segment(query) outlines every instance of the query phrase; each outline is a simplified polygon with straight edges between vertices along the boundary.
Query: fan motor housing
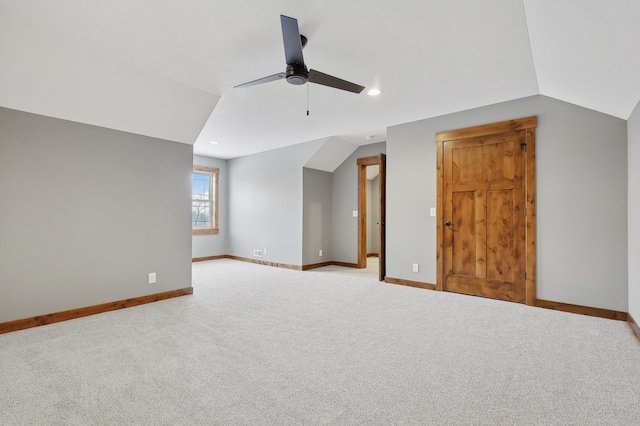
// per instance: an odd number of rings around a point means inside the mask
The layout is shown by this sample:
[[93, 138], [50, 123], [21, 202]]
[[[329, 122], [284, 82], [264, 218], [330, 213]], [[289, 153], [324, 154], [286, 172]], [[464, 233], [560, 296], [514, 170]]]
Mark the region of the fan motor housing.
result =
[[305, 66], [301, 67], [300, 66], [288, 65], [286, 72], [286, 79], [290, 84], [297, 85], [301, 85], [305, 84], [308, 80], [308, 71]]

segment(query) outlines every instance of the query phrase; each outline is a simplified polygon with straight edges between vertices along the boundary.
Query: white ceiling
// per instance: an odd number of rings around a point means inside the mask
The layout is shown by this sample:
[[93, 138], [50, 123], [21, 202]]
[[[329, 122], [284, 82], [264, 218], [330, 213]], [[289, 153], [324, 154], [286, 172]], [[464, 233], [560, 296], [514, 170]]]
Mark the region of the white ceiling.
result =
[[367, 180], [372, 180], [379, 175], [379, 165], [374, 165], [370, 166], [366, 166], [366, 176]]
[[[383, 0], [269, 0], [102, 0], [0, 0], [0, 106], [187, 143], [195, 143], [194, 152], [226, 159], [302, 142], [332, 137], [354, 145], [383, 141], [388, 126], [537, 94], [549, 96], [626, 119], [640, 99], [640, 1], [631, 0], [406, 0], [400, 3]], [[317, 85], [293, 86], [283, 81], [236, 90], [232, 86], [285, 70], [279, 14], [297, 17], [301, 32], [310, 39], [304, 53], [308, 67], [366, 86], [365, 92], [359, 95]], [[365, 93], [371, 86], [381, 88], [383, 94], [374, 98]], [[310, 93], [310, 116], [306, 116], [308, 86]]]

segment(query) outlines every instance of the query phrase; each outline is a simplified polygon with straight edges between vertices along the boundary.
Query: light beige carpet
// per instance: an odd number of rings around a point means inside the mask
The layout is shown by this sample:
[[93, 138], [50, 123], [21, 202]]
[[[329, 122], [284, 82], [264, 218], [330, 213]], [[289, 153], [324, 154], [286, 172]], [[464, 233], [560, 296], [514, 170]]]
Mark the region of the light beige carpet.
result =
[[255, 425], [374, 424], [457, 425], [640, 425], [640, 345], [624, 322], [581, 316], [504, 302], [379, 283], [375, 271], [330, 267], [304, 272], [267, 267], [229, 260], [220, 260], [193, 264], [194, 295], [0, 336], [0, 425]]

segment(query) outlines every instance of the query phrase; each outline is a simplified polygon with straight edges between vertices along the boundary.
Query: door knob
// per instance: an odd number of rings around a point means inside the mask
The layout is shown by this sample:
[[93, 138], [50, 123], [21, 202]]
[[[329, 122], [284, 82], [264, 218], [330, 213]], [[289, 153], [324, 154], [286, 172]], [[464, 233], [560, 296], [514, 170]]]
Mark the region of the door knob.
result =
[[445, 224], [445, 226], [449, 227], [450, 225], [451, 227], [451, 222], [450, 221], [446, 221]]

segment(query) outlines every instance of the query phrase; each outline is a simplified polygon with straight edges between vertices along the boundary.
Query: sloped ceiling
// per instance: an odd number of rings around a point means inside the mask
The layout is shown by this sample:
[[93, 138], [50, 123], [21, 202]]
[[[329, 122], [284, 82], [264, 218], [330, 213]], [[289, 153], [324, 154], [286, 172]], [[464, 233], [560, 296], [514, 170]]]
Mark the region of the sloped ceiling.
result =
[[525, 8], [540, 93], [552, 97], [627, 120], [640, 99], [640, 2], [636, 0], [563, 0], [555, 1], [525, 0]]
[[356, 145], [346, 142], [334, 137], [330, 137], [322, 140], [322, 145], [309, 160], [305, 163], [304, 167], [329, 172], [333, 172], [341, 164], [357, 149]]
[[[449, 0], [363, 1], [313, 0], [274, 0], [261, 2], [245, 0], [57, 0], [0, 0], [0, 106], [192, 144], [197, 154], [230, 158], [298, 143], [332, 137], [357, 145], [385, 141], [388, 126], [537, 94], [549, 96], [626, 119], [640, 99], [640, 24], [640, 4], [635, 0]], [[368, 87], [359, 95], [315, 85], [293, 86], [282, 81], [241, 89], [232, 89], [236, 85], [285, 70], [279, 17], [280, 13], [297, 18], [301, 32], [310, 39], [304, 53], [307, 66]], [[365, 92], [375, 86], [383, 92], [375, 98]]]

